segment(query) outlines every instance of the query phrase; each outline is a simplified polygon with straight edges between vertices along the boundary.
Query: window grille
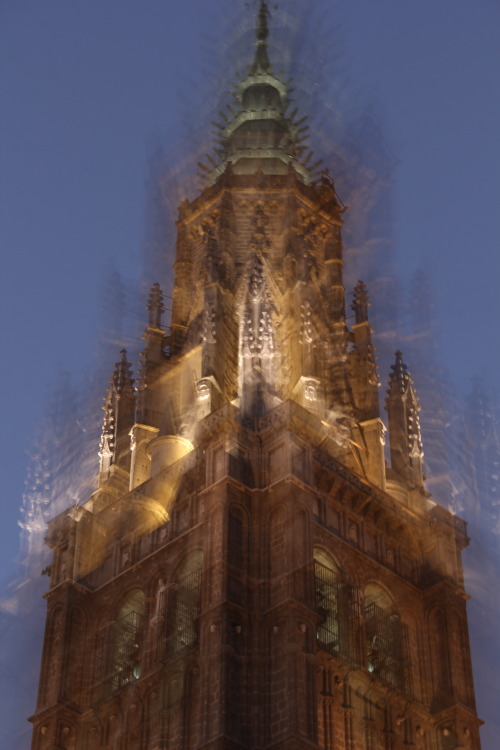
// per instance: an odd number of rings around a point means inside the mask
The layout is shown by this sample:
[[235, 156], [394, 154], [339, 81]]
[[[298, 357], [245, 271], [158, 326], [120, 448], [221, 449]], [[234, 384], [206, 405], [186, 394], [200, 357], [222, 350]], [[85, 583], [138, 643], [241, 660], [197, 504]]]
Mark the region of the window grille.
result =
[[122, 687], [136, 679], [140, 676], [140, 644], [142, 629], [143, 616], [135, 611], [131, 611], [105, 628], [98, 634], [97, 651], [97, 659], [99, 674], [99, 680], [95, 694], [96, 700], [104, 699], [110, 696]]
[[367, 663], [368, 671], [379, 677], [408, 695], [412, 694], [412, 686], [410, 662], [408, 644], [408, 627], [402, 623], [398, 614], [388, 612], [373, 602], [365, 606], [365, 625], [367, 652]]
[[339, 576], [337, 572], [315, 560], [314, 565], [315, 591], [315, 605], [322, 618], [317, 630], [317, 639], [323, 648], [340, 656], [351, 662], [357, 662], [357, 651], [356, 624], [359, 619], [356, 612], [353, 588]]
[[[197, 638], [197, 619], [200, 615], [201, 607], [201, 567], [181, 579], [172, 587], [169, 609], [174, 614], [170, 622], [170, 633], [168, 648], [168, 653], [177, 653], [194, 644]], [[167, 621], [169, 619], [167, 611]]]

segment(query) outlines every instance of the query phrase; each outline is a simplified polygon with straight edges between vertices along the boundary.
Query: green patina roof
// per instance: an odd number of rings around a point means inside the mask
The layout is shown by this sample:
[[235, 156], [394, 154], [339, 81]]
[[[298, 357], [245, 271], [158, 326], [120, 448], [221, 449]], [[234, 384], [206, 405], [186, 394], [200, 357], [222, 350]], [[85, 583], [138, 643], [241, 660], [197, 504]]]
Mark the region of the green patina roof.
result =
[[200, 165], [204, 172], [202, 178], [208, 184], [213, 184], [230, 163], [234, 173], [251, 174], [259, 170], [267, 174], [286, 174], [291, 166], [305, 183], [309, 184], [313, 178], [314, 167], [307, 167], [312, 155], [303, 144], [305, 137], [305, 117], [295, 121], [296, 109], [291, 115], [287, 114], [291, 101], [286, 83], [274, 74], [268, 55], [267, 40], [269, 35], [268, 20], [270, 14], [266, 2], [262, 1], [257, 16], [255, 52], [254, 60], [246, 75], [236, 87], [234, 96], [236, 109], [230, 108], [231, 117], [217, 126], [219, 130], [218, 138], [217, 159], [207, 156], [211, 167]]

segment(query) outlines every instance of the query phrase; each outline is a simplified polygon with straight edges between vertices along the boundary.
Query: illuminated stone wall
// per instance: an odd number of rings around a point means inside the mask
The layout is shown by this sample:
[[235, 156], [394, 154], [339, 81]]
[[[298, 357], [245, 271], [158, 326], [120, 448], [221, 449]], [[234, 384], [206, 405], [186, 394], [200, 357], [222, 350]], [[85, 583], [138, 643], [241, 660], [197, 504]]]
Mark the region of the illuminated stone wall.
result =
[[465, 523], [433, 502], [424, 488], [422, 444], [415, 387], [401, 353], [397, 351], [387, 390], [390, 468], [384, 458], [385, 428], [379, 413], [379, 381], [368, 316], [368, 291], [361, 281], [354, 287], [352, 323], [346, 313], [341, 234], [343, 210], [329, 174], [315, 175], [299, 145], [299, 124], [287, 115], [287, 85], [273, 74], [267, 55], [267, 5], [260, 3], [255, 62], [237, 91], [237, 109], [221, 128], [223, 147], [217, 167], [206, 168], [207, 186], [195, 200], [180, 205], [172, 313], [169, 328], [163, 328], [163, 299], [158, 282], [151, 287], [144, 347], [135, 384], [125, 351], [114, 369], [105, 401], [98, 489], [84, 506], [70, 509], [51, 521], [47, 541], [54, 551], [38, 705], [34, 717], [34, 749], [128, 750], [249, 749], [396, 750], [408, 745], [423, 750], [480, 749], [475, 711], [460, 553], [467, 542]]

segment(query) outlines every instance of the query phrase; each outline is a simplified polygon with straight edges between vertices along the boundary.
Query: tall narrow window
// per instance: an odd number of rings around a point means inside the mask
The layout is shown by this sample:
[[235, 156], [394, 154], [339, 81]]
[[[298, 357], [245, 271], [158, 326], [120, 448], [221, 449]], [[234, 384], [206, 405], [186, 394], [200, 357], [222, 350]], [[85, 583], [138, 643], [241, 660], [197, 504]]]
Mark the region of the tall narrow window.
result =
[[330, 650], [337, 652], [340, 650], [340, 639], [339, 594], [339, 579], [338, 572], [331, 558], [319, 549], [314, 549], [315, 605], [322, 618], [317, 630], [317, 638], [319, 642]]
[[197, 640], [197, 622], [201, 609], [201, 579], [203, 557], [201, 552], [197, 551], [188, 556], [179, 568], [173, 588], [170, 606], [173, 613], [173, 617], [170, 623], [169, 652], [176, 653], [187, 647], [192, 646]]
[[322, 648], [338, 655], [352, 663], [359, 663], [359, 618], [357, 614], [353, 587], [348, 583], [331, 558], [322, 549], [314, 548], [315, 606], [321, 618], [317, 631], [317, 639]]
[[106, 698], [125, 685], [139, 678], [141, 670], [140, 659], [140, 651], [145, 604], [144, 593], [138, 589], [129, 594], [122, 603], [117, 614], [117, 619], [99, 633], [98, 638], [98, 653], [99, 673], [98, 698]]
[[379, 677], [408, 695], [412, 692], [407, 626], [402, 623], [399, 615], [393, 611], [391, 600], [383, 590], [376, 586], [368, 586], [365, 592], [365, 613], [366, 657], [368, 671], [375, 676]]

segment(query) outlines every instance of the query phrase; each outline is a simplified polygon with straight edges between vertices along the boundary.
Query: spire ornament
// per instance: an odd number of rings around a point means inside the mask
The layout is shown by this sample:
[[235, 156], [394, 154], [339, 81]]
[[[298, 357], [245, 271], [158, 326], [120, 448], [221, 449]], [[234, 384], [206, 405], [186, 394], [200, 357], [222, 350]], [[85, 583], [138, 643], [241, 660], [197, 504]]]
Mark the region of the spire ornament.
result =
[[353, 298], [353, 302], [351, 308], [354, 311], [356, 324], [360, 324], [368, 321], [368, 307], [370, 304], [366, 284], [362, 281], [358, 281], [354, 289]]
[[355, 385], [354, 389], [359, 417], [362, 421], [379, 418], [379, 399], [378, 395], [379, 381], [374, 347], [372, 341], [372, 330], [369, 322], [368, 311], [370, 304], [367, 287], [363, 281], [359, 280], [355, 286], [353, 294], [353, 301], [351, 307], [355, 315], [355, 322], [353, 326], [354, 347], [350, 355], [352, 380]]
[[291, 104], [289, 82], [274, 74], [268, 54], [269, 20], [270, 14], [268, 3], [262, 0], [257, 13], [255, 50], [253, 63], [248, 67], [246, 76], [240, 76], [234, 90], [235, 107], [227, 106], [227, 113], [221, 113], [220, 122], [214, 122], [216, 160], [210, 155], [205, 155], [206, 163], [199, 162], [199, 180], [204, 186], [214, 184], [222, 174], [255, 174], [260, 171], [266, 175], [286, 175], [292, 169], [303, 183], [309, 185], [314, 183], [320, 160], [308, 167], [305, 161], [313, 158], [304, 142], [308, 128], [305, 115], [297, 119], [297, 107], [289, 114]]
[[402, 351], [396, 351], [395, 356], [395, 362], [391, 367], [391, 371], [387, 393], [386, 408], [388, 415], [391, 452], [391, 464], [394, 472], [409, 482], [411, 486], [422, 486], [424, 478], [423, 473], [423, 452], [419, 418], [420, 407], [409, 370], [403, 359]]
[[162, 315], [165, 310], [163, 299], [163, 294], [159, 284], [156, 281], [151, 288], [148, 300], [147, 309], [149, 314], [148, 317], [148, 327], [159, 329], [161, 329], [161, 323]]
[[131, 365], [127, 359], [127, 352], [125, 348], [120, 351], [120, 360], [115, 364], [115, 368], [111, 380], [111, 384], [117, 397], [120, 397], [126, 390], [132, 392], [134, 380], [131, 373]]
[[263, 214], [257, 210], [256, 235], [250, 239], [249, 248], [252, 252], [248, 262], [245, 277], [245, 286], [240, 311], [240, 357], [239, 390], [242, 411], [248, 414], [261, 413], [262, 409], [270, 407], [277, 385], [276, 379], [279, 367], [276, 363], [276, 343], [275, 339], [276, 319], [276, 309], [272, 296], [267, 264], [262, 254], [262, 247], [269, 243], [261, 221]]
[[266, 2], [262, 0], [260, 6], [257, 18], [256, 37], [256, 49], [254, 61], [251, 71], [254, 74], [263, 74], [271, 72], [271, 67], [267, 50], [267, 39], [269, 35], [268, 22], [268, 18], [270, 15]]
[[130, 461], [129, 449], [129, 432], [133, 424], [135, 407], [134, 382], [131, 371], [131, 366], [127, 359], [127, 351], [122, 348], [120, 360], [115, 364], [103, 405], [104, 415], [99, 454], [100, 460], [100, 479], [101, 483], [107, 479], [112, 465], [119, 464], [128, 469]]

